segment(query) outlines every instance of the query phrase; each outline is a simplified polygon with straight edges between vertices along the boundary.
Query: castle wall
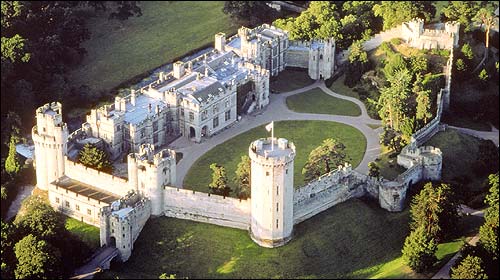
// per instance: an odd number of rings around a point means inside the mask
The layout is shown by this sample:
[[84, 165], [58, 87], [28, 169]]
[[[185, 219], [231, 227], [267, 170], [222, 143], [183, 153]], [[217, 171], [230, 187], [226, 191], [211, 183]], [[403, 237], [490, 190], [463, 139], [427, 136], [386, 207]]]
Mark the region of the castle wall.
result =
[[250, 200], [242, 200], [205, 193], [197, 192], [190, 190], [180, 189], [166, 186], [164, 190], [164, 216], [208, 223], [247, 230], [250, 224]]
[[297, 224], [313, 216], [326, 210], [335, 205], [350, 199], [360, 197], [367, 194], [366, 187], [368, 177], [365, 174], [364, 178], [353, 172], [350, 167], [343, 167], [322, 176], [303, 187], [295, 190], [294, 197], [294, 212], [293, 216], [294, 224]]
[[132, 190], [129, 186], [128, 181], [122, 178], [111, 175], [104, 172], [101, 172], [78, 163], [73, 162], [66, 158], [65, 159], [65, 174], [71, 178], [107, 191], [117, 195], [122, 196], [126, 195], [129, 190]]
[[98, 227], [100, 226], [100, 218], [99, 214], [102, 208], [110, 204], [84, 196], [78, 194], [74, 192], [60, 188], [52, 184], [50, 184], [48, 188], [48, 197], [50, 205], [59, 212], [83, 222]]
[[292, 43], [285, 53], [285, 56], [286, 66], [289, 67], [308, 68], [309, 64], [309, 49], [305, 47], [303, 48], [299, 47], [295, 47]]

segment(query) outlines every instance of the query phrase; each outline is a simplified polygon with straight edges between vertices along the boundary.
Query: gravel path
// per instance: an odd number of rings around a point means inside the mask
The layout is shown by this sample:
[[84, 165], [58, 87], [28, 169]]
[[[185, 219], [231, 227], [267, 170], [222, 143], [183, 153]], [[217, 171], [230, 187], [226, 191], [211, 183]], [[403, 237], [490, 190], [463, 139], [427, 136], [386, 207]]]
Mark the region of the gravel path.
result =
[[26, 197], [30, 196], [35, 186], [31, 185], [23, 185], [25, 186], [20, 186], [21, 190], [18, 193], [15, 199], [11, 204], [6, 215], [6, 219], [7, 221], [16, 216], [21, 207], [22, 202]]
[[[183, 154], [183, 158], [177, 166], [177, 181], [174, 185], [181, 188], [187, 172], [197, 159], [214, 147], [238, 135], [258, 126], [274, 121], [287, 120], [314, 120], [333, 121], [349, 125], [354, 127], [361, 131], [367, 140], [367, 147], [363, 158], [356, 170], [362, 173], [367, 173], [368, 169], [367, 165], [369, 161], [373, 161], [380, 153], [379, 136], [379, 132], [371, 128], [366, 124], [380, 125], [381, 121], [372, 119], [368, 116], [363, 103], [355, 98], [340, 95], [327, 88], [322, 80], [318, 80], [313, 84], [299, 89], [284, 93], [270, 95], [270, 104], [260, 113], [256, 115], [245, 115], [239, 122], [206, 140], [201, 143], [194, 143], [182, 137], [173, 142], [170, 147]], [[319, 114], [299, 113], [289, 110], [286, 104], [286, 97], [308, 91], [315, 88], [320, 88], [326, 93], [337, 98], [348, 100], [356, 104], [361, 108], [362, 114], [356, 117], [335, 115]], [[286, 138], [286, 134], [281, 136]]]

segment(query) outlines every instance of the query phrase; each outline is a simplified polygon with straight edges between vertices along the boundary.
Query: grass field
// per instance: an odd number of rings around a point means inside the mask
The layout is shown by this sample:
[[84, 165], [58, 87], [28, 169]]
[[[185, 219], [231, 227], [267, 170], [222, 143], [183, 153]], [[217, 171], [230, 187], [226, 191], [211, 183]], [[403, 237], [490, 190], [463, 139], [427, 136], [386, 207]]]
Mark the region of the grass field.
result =
[[[317, 147], [324, 139], [332, 137], [336, 138], [346, 145], [346, 153], [352, 158], [351, 162], [354, 169], [361, 161], [366, 148], [366, 139], [361, 132], [353, 127], [338, 123], [325, 121], [280, 121], [275, 123], [275, 136], [286, 138], [294, 143], [296, 147], [296, 154], [294, 168], [294, 185], [298, 187], [304, 184], [304, 178], [301, 173], [302, 169], [306, 162], [310, 151]], [[225, 167], [230, 183], [231, 188], [234, 189], [235, 185], [232, 181], [235, 176], [235, 170], [242, 156], [248, 154], [248, 148], [251, 142], [260, 138], [269, 136], [263, 125], [239, 135], [217, 146], [205, 154], [196, 161], [187, 173], [183, 184], [184, 188], [196, 190], [197, 191], [208, 192], [208, 186], [211, 181], [212, 170], [208, 167], [212, 163], [218, 163]]]
[[368, 203], [355, 199], [336, 206], [296, 226], [294, 232], [294, 237], [290, 243], [285, 246], [273, 249], [262, 248], [252, 242], [246, 231], [221, 227], [213, 225], [162, 217], [150, 220], [146, 225], [134, 246], [134, 253], [126, 264], [112, 266], [112, 270], [98, 276], [104, 278], [157, 278], [161, 273], [177, 274], [177, 278], [186, 277], [191, 278], [328, 278], [351, 277], [352, 272], [387, 262], [392, 260], [400, 255], [400, 249], [407, 233], [408, 211], [397, 213], [390, 213], [381, 209], [374, 203]]
[[316, 88], [306, 92], [290, 96], [286, 98], [286, 103], [288, 108], [296, 112], [305, 113], [327, 114], [357, 116], [361, 115], [361, 111], [358, 105], [352, 102], [331, 96], [325, 93], [320, 88]]
[[86, 243], [91, 249], [93, 251], [99, 248], [100, 246], [99, 228], [92, 226], [69, 217], [67, 217], [65, 226], [67, 230], [79, 237], [82, 241]]
[[143, 15], [139, 17], [132, 17], [122, 22], [107, 19], [109, 12], [100, 12], [97, 17], [88, 19], [88, 27], [91, 32], [91, 38], [82, 44], [88, 53], [80, 66], [71, 73], [71, 79], [74, 84], [85, 84], [95, 90], [110, 90], [119, 84], [168, 62], [173, 59], [213, 41], [216, 32], [225, 32], [228, 36], [237, 31], [238, 24], [230, 19], [230, 17], [222, 12], [223, 1], [186, 1], [147, 2], [139, 2]]
[[309, 85], [315, 82], [308, 75], [307, 70], [303, 71], [294, 69], [286, 69], [280, 73], [276, 78], [272, 78], [270, 82], [270, 91], [273, 93], [278, 93], [285, 92], [301, 88], [308, 85]]
[[381, 147], [382, 149], [382, 154], [378, 156], [379, 160], [375, 161], [380, 168], [380, 175], [384, 178], [389, 180], [393, 180], [397, 178], [397, 176], [407, 170], [403, 167], [397, 164], [397, 156], [392, 156], [392, 157], [389, 155], [394, 155], [394, 151], [389, 151], [387, 148], [382, 145]]

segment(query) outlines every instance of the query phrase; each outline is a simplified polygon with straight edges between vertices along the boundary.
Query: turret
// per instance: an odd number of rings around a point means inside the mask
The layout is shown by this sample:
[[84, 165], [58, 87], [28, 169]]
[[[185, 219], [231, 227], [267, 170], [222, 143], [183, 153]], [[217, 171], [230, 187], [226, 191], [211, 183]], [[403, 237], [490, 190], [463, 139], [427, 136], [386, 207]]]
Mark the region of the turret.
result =
[[219, 51], [219, 52], [223, 52], [225, 51], [226, 37], [225, 33], [217, 33], [215, 36], [215, 49]]
[[174, 78], [179, 79], [184, 75], [185, 71], [185, 67], [183, 62], [179, 61], [178, 61], [173, 64], [173, 74]]
[[295, 151], [295, 146], [287, 140], [282, 138], [278, 139], [262, 138], [251, 143], [249, 150], [249, 155], [251, 159], [251, 217], [250, 234], [252, 239], [261, 246], [266, 247], [277, 247], [285, 244], [292, 238], [293, 224], [293, 195], [294, 191], [293, 180], [293, 174]]
[[[168, 149], [164, 149], [155, 154], [154, 145], [150, 144], [142, 144], [139, 152], [129, 156], [129, 163], [135, 163], [136, 171], [134, 172], [130, 166], [129, 169], [129, 181], [133, 180], [137, 180], [137, 188], [139, 193], [151, 200], [152, 206], [152, 215], [160, 215], [163, 211], [163, 190], [165, 185], [174, 185], [176, 178], [176, 170], [175, 151]], [[131, 182], [132, 186], [135, 183]]]
[[62, 120], [62, 105], [58, 102], [54, 102], [43, 105], [36, 110], [36, 124], [32, 130], [32, 136], [35, 146], [35, 160], [37, 183], [38, 189], [47, 190], [50, 183], [61, 177], [64, 173], [64, 157], [67, 153], [67, 146], [68, 132], [67, 125]]

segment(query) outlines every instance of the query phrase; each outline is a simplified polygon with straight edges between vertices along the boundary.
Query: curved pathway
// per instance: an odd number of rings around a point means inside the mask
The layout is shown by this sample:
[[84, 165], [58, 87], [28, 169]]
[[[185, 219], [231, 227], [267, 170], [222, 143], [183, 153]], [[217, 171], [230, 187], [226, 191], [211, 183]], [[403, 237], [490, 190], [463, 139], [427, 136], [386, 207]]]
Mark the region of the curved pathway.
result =
[[[201, 143], [195, 143], [183, 137], [179, 138], [170, 145], [171, 148], [183, 153], [183, 157], [177, 166], [177, 180], [174, 185], [182, 189], [184, 179], [188, 171], [197, 159], [214, 147], [240, 134], [258, 126], [274, 121], [289, 120], [320, 120], [337, 122], [352, 126], [361, 131], [367, 140], [367, 144], [364, 156], [362, 160], [356, 169], [359, 172], [367, 174], [368, 170], [368, 162], [372, 161], [380, 154], [379, 135], [378, 130], [374, 130], [366, 124], [380, 125], [381, 121], [372, 119], [368, 116], [364, 104], [360, 101], [354, 98], [337, 94], [327, 88], [323, 80], [319, 80], [314, 83], [299, 89], [283, 93], [270, 95], [270, 103], [264, 110], [254, 115], [247, 115], [230, 127], [211, 137], [205, 140]], [[298, 113], [290, 110], [286, 105], [286, 97], [305, 92], [315, 88], [319, 88], [331, 96], [347, 100], [356, 104], [361, 108], [362, 114], [356, 117], [349, 116], [303, 113]]]

